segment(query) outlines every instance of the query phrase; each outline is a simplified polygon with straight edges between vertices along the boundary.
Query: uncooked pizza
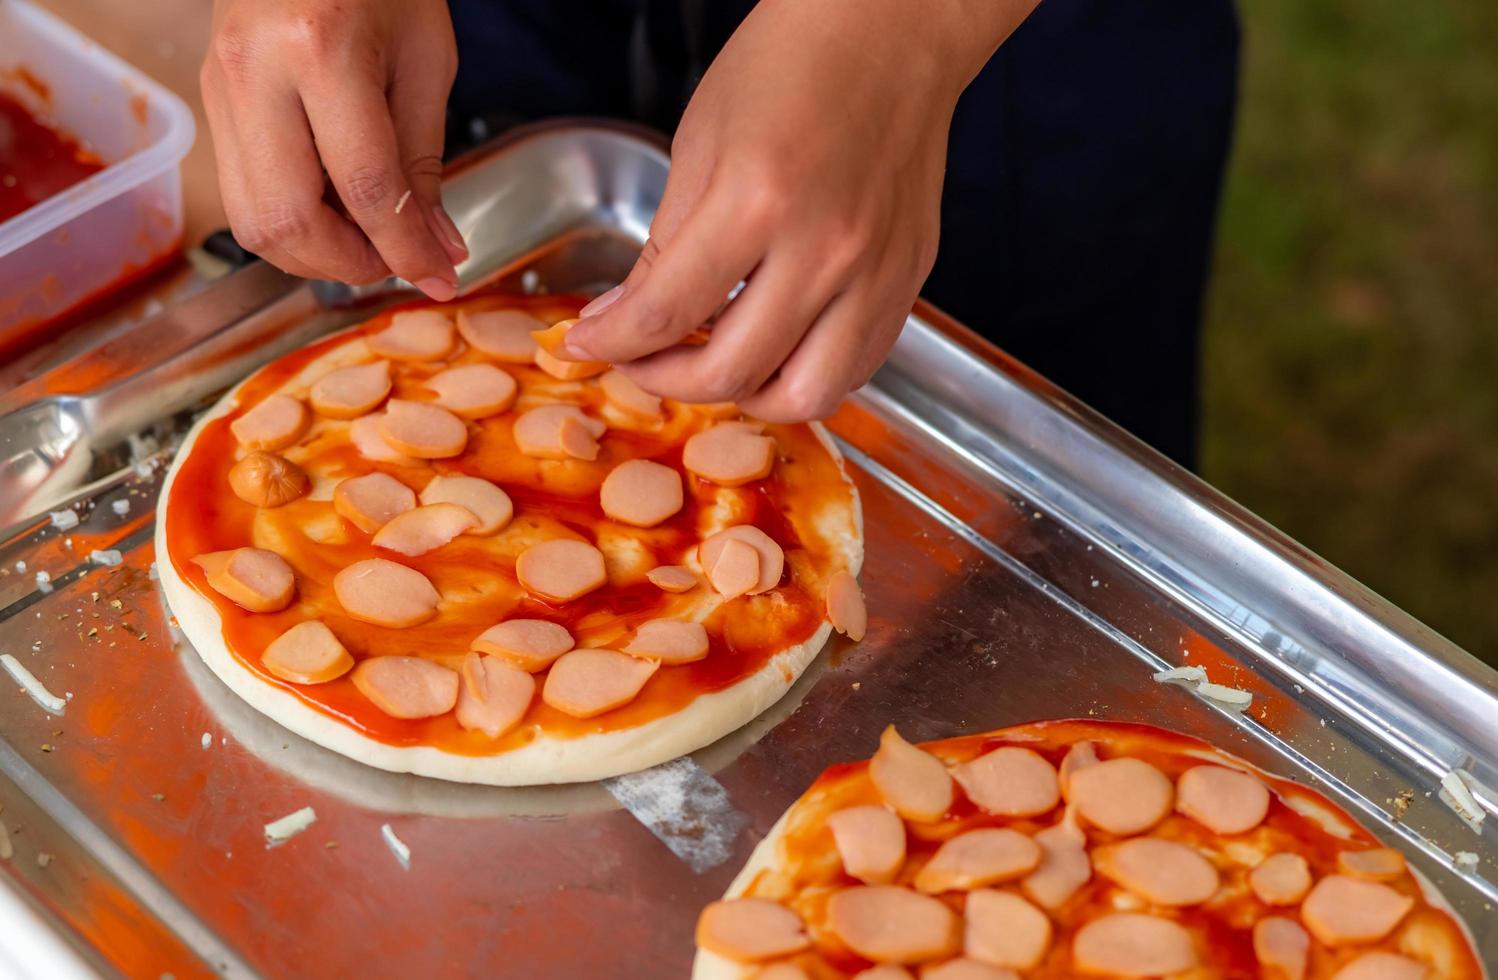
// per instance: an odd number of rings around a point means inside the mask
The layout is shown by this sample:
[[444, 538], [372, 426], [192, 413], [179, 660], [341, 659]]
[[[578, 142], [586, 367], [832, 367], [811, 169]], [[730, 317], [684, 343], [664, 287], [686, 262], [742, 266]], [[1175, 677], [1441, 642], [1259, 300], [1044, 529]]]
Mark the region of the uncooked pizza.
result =
[[506, 785], [580, 781], [636, 770], [699, 748], [745, 723], [784, 694], [837, 626], [857, 639], [865, 625], [856, 579], [863, 553], [857, 493], [825, 431], [818, 425], [770, 425], [742, 417], [732, 405], [693, 406], [653, 397], [607, 365], [568, 360], [559, 344], [579, 306], [575, 298], [490, 296], [449, 304], [396, 309], [274, 361], [227, 394], [190, 432], [163, 487], [157, 533], [159, 575], [180, 627], [210, 667], [244, 700], [293, 731], [369, 765], [456, 780]]
[[1375, 980], [1466, 980], [1484, 975], [1465, 931], [1436, 895], [1402, 860], [1317, 792], [1263, 772], [1199, 740], [1142, 725], [1056, 720], [914, 746], [889, 727], [871, 761], [833, 766], [788, 810], [757, 849], [724, 898], [703, 910], [698, 925], [695, 979], [1005, 980], [1078, 976]]

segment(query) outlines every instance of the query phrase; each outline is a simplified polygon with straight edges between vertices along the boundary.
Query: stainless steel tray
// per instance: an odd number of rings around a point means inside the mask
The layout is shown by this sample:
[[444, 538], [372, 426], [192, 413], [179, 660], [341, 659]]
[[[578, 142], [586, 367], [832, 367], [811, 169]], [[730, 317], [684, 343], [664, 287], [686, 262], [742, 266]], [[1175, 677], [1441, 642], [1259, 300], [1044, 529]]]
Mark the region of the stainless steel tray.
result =
[[[1488, 815], [1498, 799], [1498, 676], [930, 308], [917, 308], [886, 367], [832, 419], [864, 495], [868, 560], [862, 577], [874, 618], [863, 644], [834, 643], [767, 717], [687, 760], [602, 784], [519, 791], [454, 785], [372, 771], [289, 735], [245, 708], [175, 639], [151, 576], [151, 515], [166, 450], [148, 465], [116, 470], [125, 436], [146, 426], [169, 438], [189, 412], [261, 361], [371, 310], [392, 295], [316, 287], [252, 266], [0, 400], [0, 499], [15, 526], [0, 549], [0, 645], [68, 701], [63, 715], [48, 714], [8, 683], [0, 687], [0, 804], [15, 853], [0, 870], [97, 969], [130, 975], [684, 977], [698, 908], [717, 895], [776, 817], [828, 763], [870, 755], [886, 722], [921, 740], [1047, 717], [1091, 715], [1142, 720], [1208, 738], [1263, 766], [1318, 786], [1408, 854], [1468, 920], [1488, 961], [1498, 960], [1497, 818], [1477, 834], [1436, 796], [1442, 776], [1460, 769]], [[475, 249], [465, 279], [589, 291], [620, 278], [647, 232], [668, 163], [657, 142], [630, 132], [576, 125], [523, 133], [468, 163], [448, 182], [447, 201]], [[1253, 705], [1242, 715], [1151, 675], [1177, 664], [1205, 665], [1213, 680], [1253, 691]], [[84, 485], [78, 529], [60, 530], [29, 513]], [[268, 849], [262, 825], [306, 805], [317, 823], [287, 843]], [[381, 838], [385, 824], [411, 849], [406, 869]], [[90, 550], [120, 549], [120, 567], [90, 565]], [[34, 571], [49, 571], [54, 591], [38, 591]], [[1473, 870], [1453, 865], [1459, 851], [1479, 857]]]

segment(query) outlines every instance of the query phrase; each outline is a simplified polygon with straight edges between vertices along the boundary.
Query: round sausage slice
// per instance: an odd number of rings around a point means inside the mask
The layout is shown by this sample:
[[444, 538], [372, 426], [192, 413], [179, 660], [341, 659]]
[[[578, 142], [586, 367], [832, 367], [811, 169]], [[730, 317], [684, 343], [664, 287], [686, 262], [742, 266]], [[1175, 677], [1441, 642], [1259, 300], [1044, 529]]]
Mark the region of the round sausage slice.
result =
[[565, 628], [549, 621], [532, 619], [515, 619], [503, 622], [489, 628], [472, 641], [470, 645], [473, 650], [500, 657], [529, 672], [537, 672], [549, 666], [559, 657], [573, 648], [575, 640]]
[[667, 666], [693, 662], [703, 659], [708, 655], [709, 641], [705, 627], [699, 622], [690, 622], [667, 619], [656, 619], [642, 623], [623, 651], [633, 656], [658, 660]]
[[682, 461], [685, 468], [701, 478], [719, 485], [733, 487], [764, 478], [773, 468], [776, 447], [773, 438], [763, 434], [758, 423], [740, 422], [722, 422], [689, 437], [683, 448]]
[[520, 584], [530, 592], [554, 603], [568, 602], [602, 586], [607, 580], [603, 554], [591, 544], [569, 539], [555, 539], [532, 546], [521, 553], [516, 561], [516, 574]]
[[416, 465], [417, 461], [396, 450], [384, 437], [380, 428], [384, 413], [361, 416], [352, 422], [349, 429], [350, 440], [360, 455], [369, 460], [405, 466]]
[[513, 516], [513, 504], [508, 494], [496, 484], [482, 478], [460, 475], [440, 475], [433, 478], [420, 493], [421, 504], [428, 505], [442, 503], [455, 504], [469, 510], [479, 522], [465, 533], [484, 536], [496, 533], [508, 524]]
[[1068, 782], [1069, 798], [1080, 815], [1093, 825], [1114, 834], [1129, 835], [1148, 831], [1171, 811], [1174, 792], [1172, 783], [1158, 768], [1135, 758], [1119, 757], [1082, 768], [1072, 774]]
[[306, 685], [323, 683], [337, 678], [353, 668], [355, 661], [328, 627], [320, 621], [310, 620], [293, 626], [268, 644], [261, 657], [261, 662], [270, 673], [289, 682]]
[[1152, 977], [1185, 971], [1197, 965], [1198, 958], [1190, 933], [1174, 921], [1140, 913], [1113, 913], [1088, 922], [1077, 931], [1073, 939], [1072, 952], [1074, 966], [1083, 972], [1126, 977]]
[[573, 381], [582, 380], [602, 374], [609, 369], [609, 364], [602, 362], [597, 362], [562, 360], [539, 346], [534, 353], [534, 365], [553, 378], [564, 381]]
[[1406, 869], [1405, 859], [1399, 851], [1388, 848], [1376, 848], [1364, 850], [1339, 852], [1337, 861], [1339, 870], [1354, 877], [1377, 881], [1389, 881], [1401, 877]]
[[1086, 848], [1086, 836], [1067, 820], [1035, 833], [1034, 839], [1041, 852], [1041, 859], [1035, 870], [1022, 880], [1021, 887], [1029, 898], [1044, 908], [1054, 910], [1065, 904], [1091, 877], [1091, 865]]
[[688, 591], [697, 586], [698, 580], [695, 574], [685, 566], [675, 565], [653, 567], [647, 574], [647, 579], [653, 584], [664, 591], [672, 593], [682, 593]]
[[955, 767], [952, 774], [972, 801], [987, 812], [1003, 816], [1035, 816], [1053, 809], [1061, 799], [1056, 769], [1045, 759], [1030, 749], [1006, 746]]
[[416, 495], [409, 487], [385, 473], [375, 472], [341, 481], [334, 489], [333, 498], [334, 511], [364, 532], [372, 534], [396, 517], [416, 507]]
[[417, 719], [437, 716], [452, 710], [458, 700], [459, 678], [457, 673], [436, 663], [414, 656], [391, 655], [366, 658], [354, 668], [351, 678], [356, 688], [382, 711], [391, 717], [403, 719]]
[[1092, 853], [1091, 859], [1097, 871], [1132, 892], [1157, 905], [1182, 906], [1199, 904], [1208, 900], [1216, 893], [1220, 883], [1218, 872], [1201, 854], [1187, 845], [1152, 837], [1139, 837], [1098, 847]]
[[551, 707], [576, 718], [590, 718], [622, 706], [633, 700], [660, 665], [657, 661], [640, 659], [614, 650], [579, 648], [562, 655], [551, 667], [544, 684], [542, 698]]
[[716, 561], [707, 569], [709, 581], [715, 590], [728, 601], [752, 591], [760, 579], [760, 556], [758, 551], [748, 543], [736, 538], [727, 540], [717, 552]]
[[725, 544], [730, 540], [738, 540], [753, 547], [759, 554], [759, 578], [754, 588], [749, 590], [749, 594], [759, 594], [774, 588], [779, 584], [784, 568], [784, 550], [763, 531], [752, 525], [736, 525], [727, 528], [709, 537], [699, 545], [698, 554], [700, 565], [710, 575]]
[[672, 468], [650, 460], [632, 459], [619, 464], [605, 478], [600, 489], [600, 504], [605, 514], [614, 520], [639, 527], [653, 527], [680, 511], [684, 503], [681, 476]]
[[863, 595], [854, 576], [845, 569], [832, 575], [828, 582], [825, 600], [828, 617], [834, 629], [847, 636], [854, 642], [859, 642], [865, 637], [867, 625], [867, 611]]
[[258, 507], [275, 508], [298, 498], [307, 492], [310, 482], [305, 472], [295, 464], [277, 455], [255, 450], [239, 460], [229, 471], [228, 481], [232, 490], [239, 499]]
[[1271, 855], [1253, 868], [1248, 877], [1250, 887], [1261, 901], [1274, 906], [1286, 906], [1298, 904], [1304, 897], [1312, 885], [1312, 877], [1307, 861], [1299, 854], [1285, 852]]
[[379, 360], [368, 364], [352, 365], [335, 369], [319, 378], [311, 387], [308, 398], [314, 411], [326, 417], [336, 419], [351, 419], [364, 415], [376, 408], [390, 392], [392, 385], [391, 368], [389, 360]]
[[536, 685], [533, 676], [497, 658], [470, 652], [465, 659], [461, 673], [462, 681], [456, 704], [455, 719], [466, 730], [480, 731], [495, 740], [515, 727], [525, 715], [533, 698]]
[[1216, 765], [1199, 765], [1186, 770], [1177, 780], [1175, 809], [1220, 835], [1240, 834], [1257, 827], [1267, 815], [1270, 800], [1268, 788], [1258, 779], [1250, 774]]
[[291, 603], [295, 590], [295, 577], [289, 564], [277, 554], [268, 550], [249, 547], [203, 554], [192, 559], [203, 571], [210, 587], [246, 610], [259, 613], [274, 612], [284, 609]]
[[808, 948], [810, 943], [800, 918], [795, 912], [769, 899], [757, 898], [739, 898], [712, 902], [705, 907], [699, 917], [695, 937], [698, 946], [715, 954], [743, 963], [753, 963], [790, 955]]
[[955, 836], [944, 842], [917, 874], [913, 884], [918, 890], [930, 894], [954, 890], [968, 890], [1019, 877], [1035, 869], [1040, 861], [1040, 848], [1029, 836], [1009, 828], [979, 828]]
[[940, 819], [951, 806], [954, 793], [952, 779], [939, 759], [905, 741], [891, 724], [881, 734], [879, 749], [870, 761], [869, 776], [882, 798], [903, 818], [917, 822], [932, 822]]
[[1044, 959], [1052, 940], [1052, 927], [1047, 914], [1019, 896], [1005, 891], [980, 889], [970, 893], [966, 898], [964, 949], [966, 956], [992, 965], [1023, 971], [1032, 969]]
[[782, 962], [769, 965], [753, 974], [751, 980], [811, 980], [808, 974], [799, 966], [790, 962]]
[[662, 399], [647, 392], [622, 373], [614, 368], [600, 375], [599, 385], [609, 403], [627, 414], [646, 420], [660, 420], [663, 416]]
[[397, 515], [382, 526], [371, 538], [372, 545], [413, 557], [424, 554], [447, 544], [460, 535], [479, 526], [478, 518], [465, 507], [449, 503], [436, 503], [420, 506]]
[[1349, 963], [1333, 975], [1332, 980], [1425, 980], [1433, 975], [1428, 967], [1417, 961], [1397, 954], [1384, 952], [1371, 952], [1363, 955]]
[[376, 355], [396, 360], [416, 362], [438, 360], [448, 356], [456, 345], [453, 323], [447, 314], [437, 310], [419, 309], [394, 313], [389, 326], [366, 337], [366, 344]]
[[421, 459], [446, 458], [459, 455], [467, 445], [468, 432], [466, 425], [452, 413], [436, 405], [391, 398], [384, 415], [378, 419], [378, 432], [396, 452]]
[[875, 962], [908, 963], [925, 961], [953, 955], [957, 952], [961, 941], [960, 921], [948, 906], [935, 898], [893, 885], [867, 885], [848, 888], [833, 894], [826, 904], [826, 927], [857, 955]]
[[923, 968], [921, 972], [921, 980], [1020, 980], [1019, 974], [1011, 970], [991, 965], [975, 959], [965, 957], [949, 960], [938, 965]]
[[598, 440], [606, 430], [605, 424], [587, 416], [575, 405], [547, 405], [525, 411], [515, 419], [512, 430], [513, 438], [519, 451], [523, 454], [535, 458], [562, 460], [574, 458], [590, 461], [596, 459], [599, 451]]
[[827, 817], [827, 826], [831, 832], [845, 872], [867, 884], [888, 884], [894, 880], [906, 858], [906, 832], [901, 818], [886, 807], [875, 805], [859, 805], [835, 811]]
[[1290, 919], [1281, 917], [1268, 917], [1255, 924], [1252, 935], [1254, 951], [1263, 976], [1275, 980], [1303, 980], [1309, 959], [1310, 937], [1300, 924]]
[[1315, 884], [1301, 905], [1301, 917], [1304, 924], [1319, 941], [1330, 946], [1338, 946], [1379, 941], [1389, 934], [1415, 904], [1413, 899], [1383, 884], [1334, 874], [1322, 878]]
[[892, 964], [881, 964], [869, 968], [854, 975], [853, 980], [914, 980], [911, 974], [902, 967]]
[[356, 562], [338, 572], [333, 581], [335, 595], [343, 609], [353, 618], [376, 625], [394, 628], [409, 627], [430, 619], [435, 613], [440, 596], [427, 578], [418, 571], [382, 558], [373, 558]]
[[456, 320], [458, 332], [467, 343], [482, 353], [496, 360], [509, 363], [532, 364], [537, 346], [531, 332], [544, 328], [541, 322], [528, 314], [515, 310], [499, 310], [477, 311], [459, 310]]
[[440, 372], [425, 380], [423, 385], [438, 395], [436, 403], [463, 418], [479, 419], [506, 411], [513, 405], [517, 394], [517, 383], [508, 373], [490, 364], [478, 363], [459, 366]]
[[303, 402], [284, 394], [273, 394], [230, 423], [230, 430], [240, 444], [250, 450], [275, 451], [292, 445], [305, 433], [312, 420]]

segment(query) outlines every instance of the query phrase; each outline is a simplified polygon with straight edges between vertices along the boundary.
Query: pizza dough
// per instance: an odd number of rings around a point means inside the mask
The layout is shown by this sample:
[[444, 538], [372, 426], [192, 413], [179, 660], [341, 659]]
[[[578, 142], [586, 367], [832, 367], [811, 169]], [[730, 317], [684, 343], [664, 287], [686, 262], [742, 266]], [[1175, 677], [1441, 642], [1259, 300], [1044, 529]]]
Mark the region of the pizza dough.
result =
[[[715, 406], [694, 407], [643, 397], [614, 372], [567, 379], [517, 360], [516, 324], [540, 328], [575, 314], [577, 303], [566, 298], [485, 297], [443, 307], [422, 304], [391, 312], [273, 362], [232, 390], [193, 426], [161, 491], [155, 546], [162, 588], [181, 629], [213, 672], [252, 707], [309, 740], [377, 768], [466, 782], [519, 786], [592, 780], [645, 768], [702, 747], [751, 720], [780, 698], [820, 650], [832, 630], [826, 587], [837, 574], [857, 575], [863, 556], [858, 494], [822, 427], [762, 425]], [[252, 548], [282, 557], [294, 572], [294, 592], [281, 611], [252, 613], [209, 584], [196, 557]], [[475, 640], [496, 625], [514, 619], [550, 620], [568, 629], [576, 653], [545, 699], [550, 663], [503, 662]], [[717, 425], [730, 425], [729, 451], [742, 449], [738, 434], [771, 441], [778, 453], [768, 476], [749, 480], [743, 467], [727, 466], [722, 484], [682, 466], [685, 442]], [[749, 551], [754, 579], [741, 596], [715, 591], [700, 545], [722, 532]], [[619, 465], [649, 459], [614, 480], [607, 508], [600, 504], [600, 487]], [[230, 470], [250, 453], [272, 454], [290, 467], [259, 457], [230, 483]], [[656, 466], [679, 475], [683, 501], [677, 501]], [[539, 409], [559, 417], [517, 427], [517, 419]], [[276, 648], [269, 664], [260, 659], [283, 634], [312, 621]], [[840, 623], [846, 630], [845, 584], [837, 589]], [[702, 657], [695, 624], [710, 638]]]
[[972, 978], [1257, 976], [1283, 978], [1425, 977], [1429, 980], [1474, 980], [1485, 976], [1467, 932], [1432, 888], [1343, 812], [1309, 788], [1271, 776], [1196, 739], [1141, 725], [1080, 720], [1043, 722], [913, 747], [887, 729], [874, 760], [832, 767], [778, 820], [720, 900], [699, 918], [693, 980]]

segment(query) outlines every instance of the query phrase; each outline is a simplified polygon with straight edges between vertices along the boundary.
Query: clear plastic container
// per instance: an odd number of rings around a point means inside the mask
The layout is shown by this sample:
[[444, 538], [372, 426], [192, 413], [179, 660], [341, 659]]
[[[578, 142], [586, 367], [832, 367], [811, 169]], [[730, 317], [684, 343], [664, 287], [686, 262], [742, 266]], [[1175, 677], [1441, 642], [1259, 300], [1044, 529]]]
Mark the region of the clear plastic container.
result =
[[107, 163], [104, 169], [0, 224], [0, 360], [24, 345], [62, 317], [170, 260], [180, 249], [183, 221], [179, 164], [195, 139], [192, 113], [178, 97], [53, 16], [22, 0], [0, 0], [0, 88], [44, 121], [72, 137]]

